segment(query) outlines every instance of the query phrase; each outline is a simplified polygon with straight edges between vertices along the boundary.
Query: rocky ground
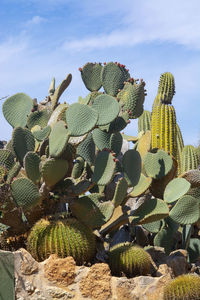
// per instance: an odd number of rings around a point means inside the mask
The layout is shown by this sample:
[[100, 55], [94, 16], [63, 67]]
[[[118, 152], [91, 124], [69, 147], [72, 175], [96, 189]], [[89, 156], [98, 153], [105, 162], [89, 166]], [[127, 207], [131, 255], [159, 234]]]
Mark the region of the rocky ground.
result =
[[150, 276], [141, 276], [133, 278], [119, 277], [112, 276], [109, 267], [106, 263], [97, 263], [89, 267], [76, 265], [72, 257], [68, 257], [63, 259], [58, 258], [53, 254], [45, 261], [40, 263], [36, 262], [28, 252], [22, 248], [14, 252], [15, 272], [15, 291], [17, 300], [52, 300], [60, 299], [64, 300], [68, 299], [79, 300], [149, 300], [162, 300], [163, 287], [173, 278], [181, 274], [189, 272], [199, 272], [198, 264], [192, 267], [187, 264], [187, 252], [184, 250], [177, 250], [173, 252], [167, 257], [162, 248], [156, 247], [152, 247], [148, 251], [152, 258], [152, 267]]

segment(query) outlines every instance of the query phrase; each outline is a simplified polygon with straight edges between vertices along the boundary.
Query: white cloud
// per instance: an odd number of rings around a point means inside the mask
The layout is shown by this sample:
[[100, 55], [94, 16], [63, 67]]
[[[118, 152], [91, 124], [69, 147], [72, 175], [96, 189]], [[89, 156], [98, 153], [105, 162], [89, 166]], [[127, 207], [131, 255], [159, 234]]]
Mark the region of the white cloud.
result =
[[[120, 4], [118, 3], [116, 7], [113, 1], [108, 2], [108, 12], [105, 7], [104, 13], [112, 12], [111, 11], [112, 4], [115, 12], [118, 7], [118, 15], [124, 15], [122, 19], [119, 19], [119, 23], [123, 29], [116, 30], [105, 34], [101, 34], [80, 39], [66, 40], [63, 46], [66, 49], [78, 51], [86, 50], [103, 49], [119, 46], [131, 47], [140, 43], [159, 41], [160, 42], [171, 42], [182, 45], [192, 49], [200, 50], [200, 23], [199, 13], [200, 7], [200, 2], [197, 0], [185, 1], [187, 0], [168, 0], [167, 2], [158, 0], [146, 1], [137, 2], [133, 1], [126, 1], [128, 5]], [[98, 14], [102, 13], [102, 9], [97, 9], [100, 4], [92, 4], [94, 14]], [[90, 14], [92, 10], [88, 8]]]
[[37, 15], [38, 16], [33, 16], [31, 20], [30, 18], [29, 22], [28, 20], [26, 24], [28, 26], [34, 25], [38, 25], [46, 21], [46, 19]]

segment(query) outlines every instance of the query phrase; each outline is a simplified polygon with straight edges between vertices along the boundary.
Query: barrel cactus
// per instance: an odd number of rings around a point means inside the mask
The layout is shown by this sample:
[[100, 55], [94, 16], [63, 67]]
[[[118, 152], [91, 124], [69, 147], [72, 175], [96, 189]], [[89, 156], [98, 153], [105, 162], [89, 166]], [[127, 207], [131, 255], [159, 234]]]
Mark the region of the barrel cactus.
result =
[[185, 274], [187, 275], [182, 275], [177, 277], [167, 284], [164, 289], [164, 300], [199, 300], [200, 298], [200, 277], [195, 275], [189, 274]]
[[81, 223], [75, 218], [61, 218], [63, 217], [52, 220], [47, 218], [40, 219], [32, 228], [27, 241], [27, 249], [37, 261], [41, 261], [47, 259], [50, 254], [57, 254], [58, 257], [62, 257], [72, 256], [77, 264], [82, 264], [91, 261], [95, 254], [95, 236], [90, 228]]
[[128, 277], [130, 277], [142, 275], [146, 275], [150, 273], [151, 261], [150, 255], [142, 248], [138, 246], [134, 245], [130, 243], [121, 243], [112, 247], [109, 252], [109, 264], [111, 271], [113, 275], [120, 276], [124, 274]]

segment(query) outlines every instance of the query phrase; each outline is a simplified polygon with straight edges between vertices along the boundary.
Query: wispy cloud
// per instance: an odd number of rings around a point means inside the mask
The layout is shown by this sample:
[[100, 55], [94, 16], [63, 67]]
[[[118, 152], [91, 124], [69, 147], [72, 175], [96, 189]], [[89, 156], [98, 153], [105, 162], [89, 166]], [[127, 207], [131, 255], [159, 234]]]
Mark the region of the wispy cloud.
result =
[[[176, 1], [168, 0], [167, 3], [163, 1], [153, 0], [151, 1], [143, 1], [135, 3], [135, 1], [129, 1], [129, 6], [128, 7], [121, 3], [121, 7], [117, 6], [125, 16], [121, 19], [119, 19], [119, 23], [121, 24], [123, 29], [111, 31], [111, 32], [83, 38], [82, 39], [78, 38], [73, 40], [66, 40], [63, 45], [63, 48], [78, 51], [87, 50], [91, 51], [98, 48], [103, 49], [119, 46], [130, 47], [141, 43], [152, 42], [172, 42], [176, 44], [183, 45], [191, 49], [200, 50], [200, 31], [197, 29], [200, 28], [200, 20], [199, 15], [200, 5], [199, 1], [195, 0], [191, 2], [178, 0]], [[95, 8], [94, 13], [98, 14], [99, 10]], [[114, 5], [113, 1], [110, 2]]]
[[48, 21], [46, 19], [37, 15], [38, 16], [33, 16], [32, 19], [28, 20], [25, 25], [28, 26], [34, 25], [38, 25], [42, 23]]

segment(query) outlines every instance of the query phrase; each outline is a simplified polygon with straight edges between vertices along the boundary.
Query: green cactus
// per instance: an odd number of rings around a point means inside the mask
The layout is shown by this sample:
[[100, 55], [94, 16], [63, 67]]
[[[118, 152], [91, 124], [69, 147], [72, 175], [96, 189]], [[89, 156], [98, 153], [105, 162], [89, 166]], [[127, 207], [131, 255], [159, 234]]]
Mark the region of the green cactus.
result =
[[164, 200], [169, 203], [171, 203], [177, 200], [181, 197], [188, 192], [191, 186], [191, 185], [186, 179], [182, 178], [176, 178], [172, 180], [171, 180], [166, 187], [164, 193]]
[[68, 164], [67, 160], [61, 159], [53, 159], [53, 158], [45, 161], [41, 168], [41, 174], [45, 182], [48, 186], [52, 186], [54, 185], [62, 179], [66, 175], [68, 168]]
[[26, 210], [31, 208], [39, 204], [40, 202], [40, 196], [39, 191], [35, 184], [29, 179], [25, 178], [19, 178], [15, 180], [14, 180], [11, 185], [11, 190], [12, 196], [17, 206], [22, 207]]
[[108, 124], [112, 122], [118, 115], [120, 110], [120, 106], [119, 104], [114, 97], [108, 95], [102, 94], [104, 95], [100, 95], [95, 98], [93, 103], [91, 107], [99, 114], [98, 119], [96, 125], [99, 126], [103, 126]]
[[185, 274], [177, 277], [169, 282], [164, 288], [164, 295], [163, 299], [166, 300], [199, 300], [200, 298], [200, 277], [193, 274]]
[[126, 82], [122, 90], [117, 94], [117, 99], [118, 97], [122, 106], [123, 104], [123, 111], [127, 111], [130, 119], [134, 119], [139, 117], [142, 115], [143, 111], [143, 105], [145, 97], [145, 92], [144, 88], [146, 82], [142, 81], [138, 84], [129, 82]]
[[28, 117], [27, 121], [27, 125], [30, 130], [35, 126], [38, 125], [42, 128], [46, 127], [47, 126], [50, 115], [47, 109], [45, 109], [41, 111], [36, 111], [31, 113]]
[[72, 177], [76, 179], [81, 176], [81, 175], [83, 171], [85, 161], [84, 160], [82, 157], [77, 157], [74, 163], [72, 171]]
[[171, 157], [166, 152], [162, 150], [157, 150], [159, 151], [155, 153], [153, 152], [149, 152], [145, 155], [144, 160], [144, 167], [147, 175], [153, 178], [158, 179], [159, 179], [165, 176], [169, 173], [173, 166], [173, 161]]
[[160, 78], [158, 92], [153, 104], [152, 115], [151, 129], [152, 137], [152, 148], [157, 148], [162, 149], [168, 152], [176, 159], [177, 155], [177, 138], [176, 117], [175, 108], [171, 104], [172, 99], [175, 92], [175, 87], [173, 75], [170, 73], [163, 73]]
[[139, 153], [135, 150], [129, 150], [125, 152], [122, 159], [123, 171], [124, 169], [124, 175], [129, 185], [133, 187], [138, 184], [140, 178], [141, 170], [141, 158]]
[[67, 129], [66, 128], [66, 124], [63, 122], [65, 121], [58, 121], [53, 127], [49, 136], [49, 153], [52, 158], [60, 157], [66, 148], [66, 146], [70, 136]]
[[[69, 85], [70, 84], [72, 79], [72, 75], [70, 74], [67, 75], [67, 76], [50, 96], [51, 103], [52, 109], [53, 110], [55, 109], [58, 103], [58, 101], [61, 96], [66, 89]], [[54, 87], [54, 85], [52, 90], [53, 92]]]
[[92, 133], [89, 133], [86, 138], [85, 140], [84, 140], [78, 145], [77, 150], [77, 155], [81, 156], [88, 164], [92, 165], [94, 163], [95, 157], [95, 145], [93, 140]]
[[101, 79], [101, 72], [103, 67], [102, 66], [100, 63], [88, 63], [83, 66], [83, 68], [78, 69], [80, 70], [82, 79], [87, 89], [91, 91], [91, 92], [96, 91], [98, 91], [101, 87], [102, 86]]
[[27, 95], [23, 93], [18, 93], [14, 95], [6, 99], [6, 100], [3, 104], [3, 113], [5, 118], [8, 122], [13, 128], [18, 127], [25, 127], [27, 122], [27, 116], [30, 114], [33, 107], [33, 102], [31, 98]]
[[183, 173], [190, 170], [195, 169], [197, 169], [199, 162], [199, 160], [197, 152], [195, 147], [191, 145], [185, 145], [183, 149], [181, 155], [181, 173]]
[[124, 86], [124, 82], [128, 80], [130, 77], [128, 70], [126, 70], [124, 65], [121, 65], [117, 63], [110, 62], [105, 65], [102, 70], [101, 75], [102, 84], [105, 91], [108, 95], [115, 96], [117, 95], [119, 89], [122, 89]]
[[35, 140], [33, 134], [28, 129], [19, 127], [16, 127], [13, 132], [13, 148], [18, 159], [21, 164], [23, 164], [23, 160], [26, 153], [30, 151], [34, 151], [35, 145]]
[[112, 178], [113, 179], [116, 166], [116, 161], [115, 154], [110, 152], [109, 150], [104, 150], [100, 152], [99, 152], [96, 158], [95, 163], [94, 174], [93, 172], [92, 180], [93, 182], [99, 185], [103, 185], [103, 186], [111, 182]]
[[[95, 126], [97, 122], [98, 118], [98, 112], [97, 112], [92, 108], [83, 104], [75, 103], [71, 105], [70, 106], [66, 112], [66, 120], [70, 135], [75, 136], [81, 136], [87, 133], [92, 130]], [[73, 117], [76, 116], [76, 118]]]
[[57, 256], [63, 258], [68, 256], [72, 256], [78, 265], [88, 262], [92, 260], [95, 254], [95, 237], [91, 230], [85, 225], [74, 218], [66, 218], [62, 219], [62, 218], [55, 220], [42, 219], [37, 222], [32, 228], [28, 238], [27, 249], [37, 261], [42, 261], [48, 258], [50, 254], [57, 254]]
[[177, 134], [177, 154], [178, 170], [178, 174], [181, 174], [181, 170], [182, 158], [182, 151], [184, 147], [184, 144], [182, 134], [180, 128], [178, 124], [176, 124]]
[[114, 211], [114, 206], [112, 202], [110, 201], [105, 201], [104, 196], [101, 195], [103, 194], [95, 193], [91, 193], [93, 194], [82, 196], [75, 200], [70, 203], [70, 208], [72, 212], [77, 218], [79, 220], [87, 225], [93, 229], [99, 228], [100, 227], [108, 221], [111, 217]]
[[151, 264], [151, 260], [150, 256], [145, 250], [138, 246], [134, 245], [130, 243], [121, 243], [116, 245], [111, 248], [108, 254], [109, 258], [109, 264], [111, 271], [114, 276], [122, 276], [122, 274], [124, 274], [128, 277], [138, 276], [143, 275], [148, 275], [150, 272]]
[[32, 180], [35, 184], [39, 183], [40, 179], [41, 176], [39, 167], [40, 165], [40, 158], [38, 154], [34, 152], [28, 151], [30, 152], [27, 152], [24, 158], [24, 166], [26, 173], [27, 177]]
[[146, 110], [144, 110], [142, 114], [138, 119], [138, 133], [142, 131], [145, 133], [146, 131], [151, 130], [151, 112]]

